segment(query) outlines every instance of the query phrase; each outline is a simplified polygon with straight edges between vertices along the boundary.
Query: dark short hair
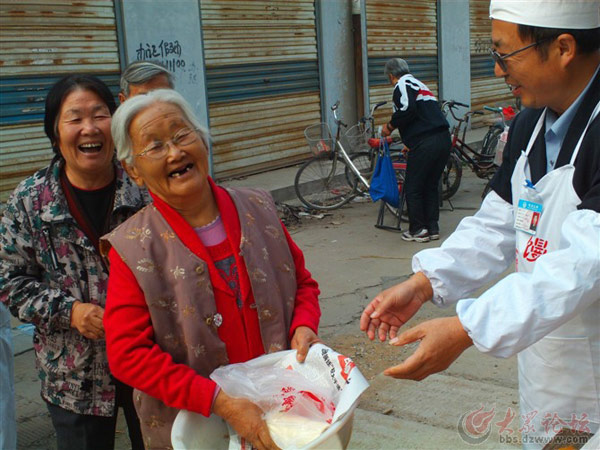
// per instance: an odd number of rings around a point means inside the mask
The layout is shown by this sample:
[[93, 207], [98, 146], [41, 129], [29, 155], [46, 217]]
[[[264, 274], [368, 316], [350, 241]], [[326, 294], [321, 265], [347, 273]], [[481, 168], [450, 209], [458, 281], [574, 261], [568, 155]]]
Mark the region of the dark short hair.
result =
[[540, 53], [544, 61], [548, 55], [548, 50], [550, 43], [562, 34], [568, 34], [572, 35], [576, 42], [577, 53], [582, 54], [587, 54], [592, 53], [600, 49], [600, 28], [588, 29], [563, 29], [539, 27], [519, 24], [518, 29], [519, 36], [523, 41], [542, 42], [536, 48]]
[[102, 81], [93, 75], [76, 74], [63, 77], [52, 86], [46, 98], [45, 105], [44, 130], [51, 142], [54, 153], [60, 154], [60, 150], [58, 146], [58, 133], [57, 128], [58, 118], [63, 102], [68, 95], [75, 90], [79, 89], [93, 92], [101, 98], [106, 104], [112, 116], [117, 107], [113, 95], [107, 85]]

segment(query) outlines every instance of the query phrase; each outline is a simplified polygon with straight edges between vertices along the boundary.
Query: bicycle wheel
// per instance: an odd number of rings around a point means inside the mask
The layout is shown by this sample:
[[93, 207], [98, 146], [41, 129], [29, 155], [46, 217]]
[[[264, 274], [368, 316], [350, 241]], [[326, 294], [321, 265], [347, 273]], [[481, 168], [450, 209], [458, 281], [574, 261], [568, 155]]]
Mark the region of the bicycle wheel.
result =
[[484, 137], [482, 143], [481, 154], [485, 156], [479, 159], [481, 163], [487, 163], [491, 162], [494, 158], [499, 139], [504, 130], [501, 126], [493, 125], [488, 131]]
[[346, 176], [347, 166], [344, 160], [336, 155], [329, 153], [325, 153], [311, 159], [301, 166], [296, 175], [294, 183], [295, 192], [300, 201], [309, 208], [319, 210], [332, 210], [340, 207], [349, 201], [355, 196], [356, 188], [356, 183], [352, 187], [348, 184]]
[[452, 153], [451, 153], [442, 174], [442, 199], [446, 200], [455, 195], [459, 188], [462, 176], [462, 166], [460, 160]]
[[[369, 181], [371, 179], [375, 165], [375, 153], [372, 151], [363, 151], [351, 155], [350, 159], [354, 165], [365, 179]], [[357, 190], [363, 193], [368, 191], [367, 187], [360, 183], [358, 178], [348, 165], [346, 165], [345, 174], [348, 185], [352, 187], [357, 186]]]

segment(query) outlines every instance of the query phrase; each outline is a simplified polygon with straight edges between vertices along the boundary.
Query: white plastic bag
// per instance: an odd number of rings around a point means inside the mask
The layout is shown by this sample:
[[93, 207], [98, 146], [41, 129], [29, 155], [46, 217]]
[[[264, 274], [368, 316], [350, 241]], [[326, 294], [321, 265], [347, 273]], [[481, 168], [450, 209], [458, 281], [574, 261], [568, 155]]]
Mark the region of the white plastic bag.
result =
[[285, 351], [262, 356], [245, 363], [233, 364], [216, 369], [210, 376], [227, 394], [234, 397], [245, 398], [256, 404], [266, 413], [274, 410], [286, 412], [314, 420], [321, 420], [331, 423], [335, 410], [335, 405], [340, 393], [331, 385], [313, 383], [295, 369], [281, 367], [281, 363], [287, 355], [291, 355], [295, 358], [296, 351]]
[[[343, 416], [369, 385], [350, 358], [344, 356], [321, 344], [312, 345], [304, 363], [297, 363], [295, 350], [282, 351], [262, 356], [245, 363], [233, 364], [216, 369], [210, 376], [229, 396], [245, 398], [253, 402], [263, 410], [272, 438], [279, 447], [288, 449], [299, 448], [306, 444], [305, 439], [312, 435], [311, 440], [319, 435], [329, 425]], [[232, 434], [230, 448], [240, 448], [238, 438]]]

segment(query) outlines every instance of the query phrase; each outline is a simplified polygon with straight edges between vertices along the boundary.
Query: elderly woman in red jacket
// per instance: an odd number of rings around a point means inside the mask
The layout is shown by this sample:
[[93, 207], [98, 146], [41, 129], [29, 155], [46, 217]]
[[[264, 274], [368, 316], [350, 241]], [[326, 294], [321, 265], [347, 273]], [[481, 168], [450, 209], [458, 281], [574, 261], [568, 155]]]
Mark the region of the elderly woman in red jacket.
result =
[[272, 198], [263, 190], [218, 187], [208, 175], [207, 137], [187, 102], [174, 90], [157, 90], [129, 100], [120, 106], [113, 119], [112, 131], [119, 158], [133, 180], [150, 191], [154, 201], [103, 239], [111, 267], [104, 321], [109, 363], [115, 376], [135, 388], [134, 398], [147, 448], [170, 448], [170, 430], [178, 410], [184, 409], [207, 415], [214, 413], [224, 418], [240, 435], [258, 448], [275, 448], [258, 407], [246, 400], [230, 397], [207, 377], [214, 369], [225, 364], [243, 362], [266, 353], [292, 348], [298, 350], [298, 360], [303, 361], [311, 344], [319, 341], [317, 334], [320, 313], [317, 284], [306, 269], [303, 255], [279, 220]]

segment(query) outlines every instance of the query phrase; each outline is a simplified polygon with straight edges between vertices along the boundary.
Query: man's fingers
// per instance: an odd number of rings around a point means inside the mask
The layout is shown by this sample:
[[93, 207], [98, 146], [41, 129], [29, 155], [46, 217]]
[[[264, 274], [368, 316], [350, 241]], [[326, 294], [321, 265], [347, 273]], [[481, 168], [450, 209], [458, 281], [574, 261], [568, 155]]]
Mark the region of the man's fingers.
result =
[[408, 344], [416, 341], [423, 338], [423, 334], [419, 327], [416, 326], [410, 329], [391, 339], [389, 343], [395, 346], [400, 346]]
[[378, 331], [378, 335], [381, 342], [383, 342], [387, 339], [388, 333], [389, 328], [390, 330], [390, 325], [384, 322], [382, 322], [379, 327]]
[[378, 319], [385, 310], [387, 307], [384, 297], [381, 292], [379, 295], [375, 297], [371, 303], [372, 307], [373, 307], [370, 316], [371, 319]]
[[360, 327], [361, 331], [367, 330], [369, 324], [372, 319], [371, 315], [375, 312], [376, 306], [379, 302], [379, 297], [375, 297], [366, 307], [361, 315], [360, 322]]
[[368, 327], [367, 334], [367, 335], [370, 340], [374, 340], [377, 330], [380, 324], [380, 320], [371, 320]]
[[389, 332], [389, 336], [390, 340], [396, 338], [399, 328], [398, 326], [391, 326]]
[[424, 363], [422, 356], [417, 348], [417, 351], [406, 359], [402, 364], [388, 368], [384, 371], [384, 375], [389, 376], [400, 379], [415, 379], [416, 374], [421, 374], [421, 370]]
[[369, 305], [363, 312], [361, 315], [359, 324], [361, 332], [362, 331], [366, 331], [369, 325], [370, 321], [370, 316], [371, 312], [369, 310]]

